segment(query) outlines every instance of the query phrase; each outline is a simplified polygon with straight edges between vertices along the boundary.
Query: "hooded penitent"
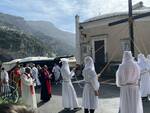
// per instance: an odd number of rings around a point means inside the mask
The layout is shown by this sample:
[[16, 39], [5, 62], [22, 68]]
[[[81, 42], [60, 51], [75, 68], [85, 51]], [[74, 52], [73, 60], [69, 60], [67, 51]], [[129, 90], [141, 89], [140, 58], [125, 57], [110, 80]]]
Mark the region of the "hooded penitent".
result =
[[99, 89], [99, 83], [97, 78], [97, 74], [96, 74], [93, 60], [90, 56], [86, 56], [84, 60], [85, 66], [83, 70], [83, 74], [85, 82], [85, 85], [83, 91], [83, 100], [82, 104], [85, 109], [96, 109], [98, 106], [98, 97], [99, 96], [95, 95], [95, 91], [98, 91]]
[[76, 93], [71, 81], [72, 76], [72, 72], [70, 72], [68, 61], [67, 59], [62, 59], [62, 61], [61, 74], [63, 79], [62, 88], [62, 106], [65, 108], [71, 108], [71, 109], [79, 107], [79, 106]]
[[138, 57], [138, 63], [140, 67], [141, 72], [140, 75], [141, 75], [140, 82], [140, 88], [141, 96], [144, 97], [148, 97], [146, 96], [150, 95], [150, 75], [149, 68], [150, 70], [149, 66], [149, 62], [148, 61], [143, 54], [139, 54]]
[[123, 55], [123, 57], [122, 62], [117, 71], [116, 76], [116, 83], [119, 88], [120, 86], [120, 113], [143, 113], [143, 108], [142, 104], [141, 97], [139, 90], [138, 82], [140, 78], [140, 69], [138, 65], [133, 59], [132, 55], [130, 51], [125, 51]]

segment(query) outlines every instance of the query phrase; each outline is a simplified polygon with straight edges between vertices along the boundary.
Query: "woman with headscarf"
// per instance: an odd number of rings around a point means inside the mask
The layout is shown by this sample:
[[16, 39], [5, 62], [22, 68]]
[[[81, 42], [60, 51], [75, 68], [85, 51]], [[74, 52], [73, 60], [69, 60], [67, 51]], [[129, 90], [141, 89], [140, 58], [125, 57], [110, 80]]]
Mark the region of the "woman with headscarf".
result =
[[51, 85], [51, 75], [48, 70], [48, 68], [45, 64], [44, 66], [41, 70], [40, 83], [41, 81], [41, 100], [45, 102], [49, 101], [51, 97], [51, 88], [52, 90]]
[[63, 81], [62, 84], [62, 103], [63, 107], [67, 109], [71, 109], [78, 108], [79, 106], [77, 96], [74, 88], [72, 84], [71, 79], [73, 75], [73, 71], [71, 72], [70, 73], [69, 65], [67, 59], [62, 59], [62, 62], [61, 73]]
[[143, 108], [141, 99], [141, 95], [140, 95], [138, 83], [140, 78], [140, 69], [138, 65], [134, 60], [132, 56], [131, 51], [124, 51], [122, 63], [119, 67], [116, 74], [116, 83], [119, 88], [120, 86], [120, 113], [143, 113]]
[[140, 67], [141, 72], [140, 75], [141, 75], [140, 82], [140, 88], [141, 96], [144, 97], [148, 97], [150, 94], [150, 75], [149, 68], [150, 70], [149, 66], [148, 62], [149, 63], [148, 61], [143, 54], [139, 54], [138, 57], [138, 63]]
[[98, 106], [98, 102], [99, 90], [99, 86], [100, 86], [98, 81], [98, 77], [95, 71], [94, 62], [93, 64], [93, 60], [90, 56], [86, 56], [84, 60], [85, 66], [83, 70], [83, 74], [85, 82], [84, 88], [83, 91], [83, 102], [82, 102], [84, 109], [84, 113], [89, 113], [90, 110], [90, 113], [94, 113], [95, 110]]

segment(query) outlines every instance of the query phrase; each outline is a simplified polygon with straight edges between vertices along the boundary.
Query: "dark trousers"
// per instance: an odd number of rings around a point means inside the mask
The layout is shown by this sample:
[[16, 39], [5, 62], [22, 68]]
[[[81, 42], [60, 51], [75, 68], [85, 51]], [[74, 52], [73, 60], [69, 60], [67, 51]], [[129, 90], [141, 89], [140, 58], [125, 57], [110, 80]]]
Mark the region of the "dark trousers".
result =
[[94, 113], [95, 110], [94, 109], [90, 109], [90, 110], [88, 109], [84, 109], [84, 113]]

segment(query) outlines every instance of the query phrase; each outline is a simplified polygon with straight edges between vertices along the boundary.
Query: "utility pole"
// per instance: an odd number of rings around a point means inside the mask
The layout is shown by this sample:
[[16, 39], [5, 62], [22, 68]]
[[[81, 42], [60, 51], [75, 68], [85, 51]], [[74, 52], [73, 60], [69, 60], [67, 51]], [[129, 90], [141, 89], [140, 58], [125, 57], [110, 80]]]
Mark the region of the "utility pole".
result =
[[129, 10], [128, 14], [129, 18], [128, 19], [129, 27], [129, 31], [130, 45], [132, 54], [134, 57], [135, 52], [134, 54], [134, 35], [133, 22], [132, 8], [132, 0], [128, 0], [128, 6]]

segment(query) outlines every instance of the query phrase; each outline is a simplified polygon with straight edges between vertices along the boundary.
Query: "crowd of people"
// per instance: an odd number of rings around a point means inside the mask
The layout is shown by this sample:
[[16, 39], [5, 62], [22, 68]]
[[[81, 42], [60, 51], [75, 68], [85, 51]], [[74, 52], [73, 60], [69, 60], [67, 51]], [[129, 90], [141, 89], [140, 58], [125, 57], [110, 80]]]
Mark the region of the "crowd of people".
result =
[[[38, 108], [37, 107], [36, 95], [35, 90], [36, 86], [38, 89], [40, 86], [41, 94], [41, 100], [45, 102], [49, 101], [52, 96], [52, 89], [51, 82], [52, 76], [54, 76], [56, 84], [58, 83], [62, 83], [62, 104], [63, 108], [67, 110], [70, 109], [79, 109], [80, 107], [77, 96], [76, 92], [73, 85], [72, 84], [71, 80], [75, 73], [75, 69], [74, 67], [72, 71], [70, 71], [70, 67], [67, 59], [63, 58], [61, 62], [60, 65], [55, 64], [52, 70], [50, 72], [45, 64], [43, 67], [38, 66], [40, 65], [35, 66], [35, 64], [29, 65], [28, 63], [24, 68], [22, 64], [17, 64], [13, 70], [11, 71], [10, 76], [8, 75], [7, 71], [3, 72], [4, 68], [2, 68], [2, 72], [1, 73], [6, 81], [7, 83], [8, 88], [9, 86], [9, 79], [11, 79], [15, 82], [23, 102], [27, 107], [34, 109]], [[87, 57], [85, 60], [85, 63], [84, 76], [88, 76], [90, 77], [85, 77], [86, 83], [84, 90], [83, 97], [83, 105], [85, 109], [85, 113], [88, 113], [90, 110], [90, 113], [94, 113], [94, 109], [96, 109], [98, 102], [98, 95], [95, 95], [95, 93], [98, 94], [99, 85], [96, 74], [93, 61], [91, 57]], [[92, 73], [92, 77], [91, 75], [87, 75], [86, 71], [90, 71]], [[90, 90], [94, 91], [92, 94]], [[3, 79], [1, 75], [1, 82], [2, 80]], [[93, 82], [97, 82], [97, 86], [95, 83]], [[92, 102], [93, 105], [89, 104]], [[7, 86], [3, 86], [5, 87], [4, 90]], [[5, 75], [2, 74], [5, 73]]]
[[22, 64], [17, 63], [15, 67], [13, 68], [9, 74], [8, 73], [3, 66], [1, 69], [0, 84], [1, 85], [0, 89], [0, 93], [2, 94], [6, 94], [10, 92], [10, 89], [9, 84], [10, 86], [12, 82], [10, 81], [14, 81], [14, 83], [15, 83], [19, 93], [20, 98], [21, 97], [24, 104], [31, 108], [36, 109], [37, 107], [36, 97], [35, 88], [40, 88], [41, 94], [41, 100], [45, 102], [49, 100], [50, 100], [51, 96], [51, 80], [52, 74], [49, 70], [47, 66], [45, 64], [42, 68], [40, 65], [35, 66], [35, 64], [26, 64], [26, 65], [24, 68]]
[[[20, 66], [20, 68], [19, 69], [18, 64], [12, 72], [14, 74], [13, 76], [13, 80], [16, 81], [17, 85], [20, 90], [23, 102], [28, 106], [32, 107], [32, 108], [36, 109], [37, 107], [35, 88], [36, 87], [41, 89], [41, 100], [45, 102], [49, 101], [52, 96], [52, 87], [51, 85], [52, 73], [54, 74], [56, 83], [62, 83], [62, 105], [64, 109], [76, 109], [80, 108], [80, 106], [78, 100], [77, 95], [71, 80], [75, 73], [74, 72], [75, 68], [74, 67], [72, 71], [70, 71], [68, 60], [64, 58], [64, 59], [61, 60], [61, 65], [59, 65], [55, 64], [52, 70], [53, 71], [49, 71], [47, 66], [45, 64], [43, 67], [37, 66], [36, 67], [35, 64], [30, 65], [32, 66], [26, 65], [26, 67]], [[143, 113], [142, 97], [143, 98], [150, 99], [150, 55], [146, 59], [143, 54], [139, 54], [136, 61], [132, 55], [133, 54], [129, 51], [125, 51], [123, 55], [122, 63], [120, 64], [118, 69], [116, 73], [116, 85], [121, 88], [120, 89], [120, 113]], [[94, 63], [92, 57], [88, 56], [84, 58], [84, 68], [82, 71], [82, 76], [83, 74], [85, 84], [83, 89], [82, 106], [84, 109], [84, 113], [94, 113], [97, 108], [98, 108], [98, 98], [100, 94], [99, 92], [100, 84], [98, 80], [98, 77], [95, 70]], [[8, 73], [4, 70], [6, 69], [2, 68], [1, 75], [1, 81], [3, 81], [2, 86], [6, 88], [8, 93], [9, 91], [8, 85], [9, 78]], [[0, 89], [4, 92], [3, 88]]]

